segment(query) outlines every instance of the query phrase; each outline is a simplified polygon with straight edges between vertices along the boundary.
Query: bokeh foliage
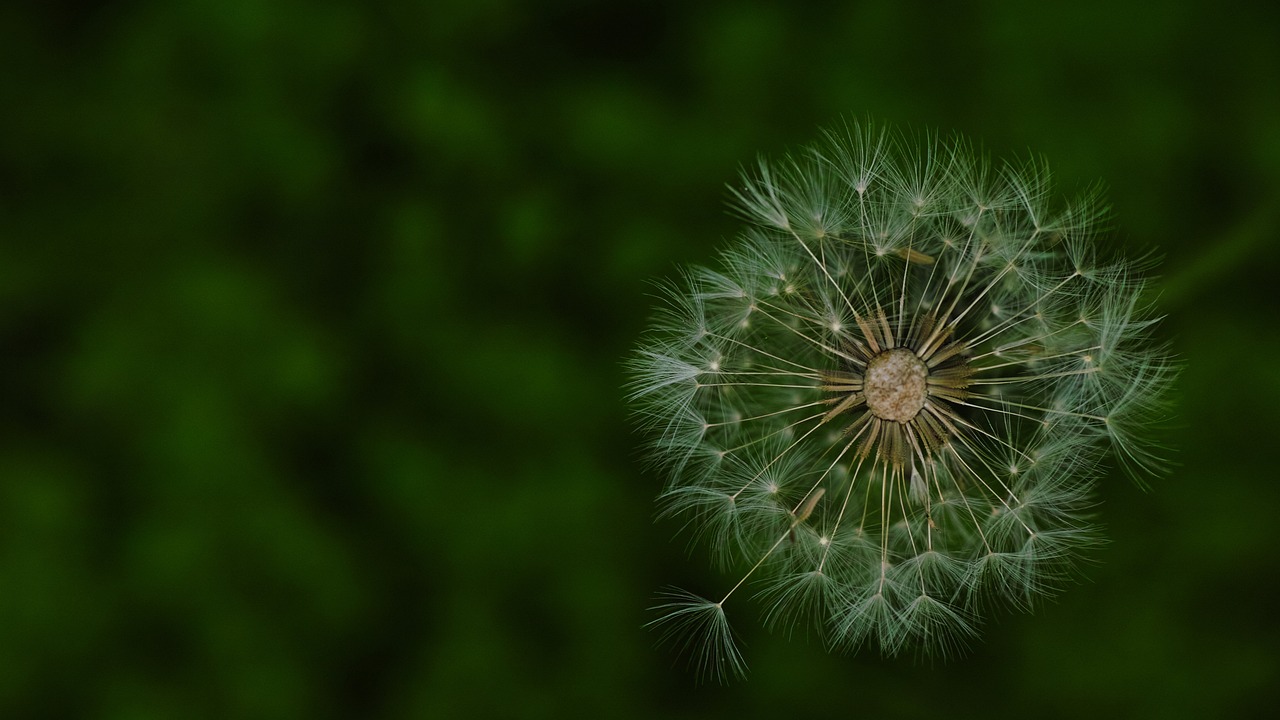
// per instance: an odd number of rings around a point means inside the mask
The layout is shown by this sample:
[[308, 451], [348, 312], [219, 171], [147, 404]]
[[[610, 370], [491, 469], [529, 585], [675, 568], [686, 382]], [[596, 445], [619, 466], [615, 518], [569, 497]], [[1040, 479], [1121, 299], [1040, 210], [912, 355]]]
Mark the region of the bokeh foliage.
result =
[[[860, 713], [935, 717], [971, 703], [987, 715], [1248, 716], [1273, 699], [1280, 672], [1273, 510], [1280, 505], [1273, 445], [1280, 431], [1276, 276], [1280, 265], [1280, 22], [1263, 3], [853, 3], [791, 6], [753, 2], [289, 2], [6, 3], [0, 10], [0, 636], [0, 717], [558, 717], [570, 711], [613, 717]], [[843, 113], [979, 137], [993, 154], [1043, 153], [1066, 189], [1105, 179], [1116, 213], [1115, 243], [1164, 253], [1164, 330], [1188, 365], [1180, 385], [1176, 472], [1144, 494], [1118, 475], [1103, 486], [1100, 512], [1112, 541], [1082, 584], [1035, 614], [994, 623], [968, 659], [941, 665], [826, 655], [814, 642], [767, 635], [742, 622], [755, 672], [745, 686], [697, 688], [640, 626], [660, 585], [712, 586], [651, 511], [661, 479], [643, 470], [621, 400], [621, 360], [646, 322], [652, 280], [687, 262], [707, 262], [739, 223], [724, 213], [724, 189], [743, 162], [801, 144]]]

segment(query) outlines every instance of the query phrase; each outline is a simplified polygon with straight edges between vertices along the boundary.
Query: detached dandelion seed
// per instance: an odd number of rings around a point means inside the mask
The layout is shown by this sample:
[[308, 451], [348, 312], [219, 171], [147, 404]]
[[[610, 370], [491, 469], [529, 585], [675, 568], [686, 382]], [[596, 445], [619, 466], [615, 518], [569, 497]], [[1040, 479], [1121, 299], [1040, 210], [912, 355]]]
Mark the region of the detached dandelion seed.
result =
[[776, 163], [762, 160], [734, 192], [737, 209], [750, 224], [721, 258], [720, 269], [696, 268], [663, 289], [663, 307], [630, 362], [630, 397], [651, 440], [652, 458], [670, 477], [659, 504], [726, 567], [741, 569], [737, 581], [715, 601], [678, 589], [667, 593], [652, 624], [688, 655], [699, 672], [722, 680], [746, 672], [725, 611], [754, 591], [770, 628], [818, 627], [832, 649], [853, 650], [868, 644], [889, 655], [908, 649], [944, 656], [964, 647], [990, 604], [1027, 608], [1065, 581], [1080, 550], [1099, 539], [1088, 517], [1092, 487], [1108, 454], [1137, 479], [1162, 469], [1162, 457], [1147, 433], [1175, 371], [1165, 347], [1152, 341], [1153, 320], [1141, 304], [1143, 264], [1106, 256], [1096, 239], [1102, 209], [1096, 192], [1062, 204], [1053, 197], [1047, 169], [1039, 161], [993, 167], [962, 139], [908, 138], [866, 124], [852, 123], [826, 133], [821, 141]]

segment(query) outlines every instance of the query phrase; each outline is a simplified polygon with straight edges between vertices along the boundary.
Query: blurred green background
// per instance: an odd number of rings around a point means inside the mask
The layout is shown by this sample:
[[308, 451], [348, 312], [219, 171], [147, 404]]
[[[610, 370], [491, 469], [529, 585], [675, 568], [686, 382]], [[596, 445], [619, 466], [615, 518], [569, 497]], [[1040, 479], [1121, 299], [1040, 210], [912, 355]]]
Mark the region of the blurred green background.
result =
[[[506, 2], [502, 0], [57, 2], [0, 5], [0, 717], [229, 718], [677, 717], [826, 716], [1250, 717], [1275, 704], [1280, 676], [1278, 511], [1280, 185], [1280, 21], [1262, 2], [950, 3]], [[644, 471], [622, 399], [622, 360], [646, 322], [653, 280], [688, 262], [707, 262], [739, 226], [724, 210], [739, 164], [807, 142], [843, 114], [972, 136], [998, 157], [1034, 150], [1047, 156], [1064, 193], [1103, 179], [1115, 210], [1117, 245], [1163, 252], [1163, 332], [1188, 364], [1178, 389], [1177, 470], [1146, 494], [1117, 474], [1103, 483], [1100, 513], [1112, 540], [1081, 583], [1033, 615], [996, 618], [968, 658], [942, 664], [825, 654], [820, 643], [765, 634], [750, 603], [733, 615], [754, 672], [745, 685], [700, 687], [641, 626], [656, 589], [670, 582], [709, 592], [725, 582], [651, 516], [661, 479]]]

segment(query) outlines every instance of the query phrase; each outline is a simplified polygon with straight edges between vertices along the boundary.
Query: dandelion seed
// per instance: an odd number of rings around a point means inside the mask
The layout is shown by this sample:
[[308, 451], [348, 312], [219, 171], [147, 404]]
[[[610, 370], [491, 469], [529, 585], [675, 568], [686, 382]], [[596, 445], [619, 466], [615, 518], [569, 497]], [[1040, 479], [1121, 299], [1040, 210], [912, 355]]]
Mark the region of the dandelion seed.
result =
[[850, 123], [796, 156], [761, 162], [734, 193], [748, 229], [723, 255], [721, 270], [691, 269], [682, 283], [664, 286], [665, 303], [630, 362], [630, 391], [656, 461], [671, 477], [661, 500], [664, 515], [679, 518], [693, 542], [708, 545], [719, 563], [744, 570], [717, 603], [680, 590], [666, 596], [653, 625], [703, 673], [722, 679], [745, 672], [724, 607], [752, 584], [767, 626], [789, 632], [800, 625], [818, 629], [832, 648], [953, 654], [976, 636], [976, 625], [992, 604], [1027, 609], [1070, 577], [1073, 560], [1099, 537], [1088, 519], [1091, 491], [1107, 453], [1138, 479], [1164, 466], [1148, 431], [1177, 368], [1152, 338], [1153, 322], [1142, 305], [1141, 263], [1107, 257], [1095, 241], [1101, 205], [1097, 193], [1057, 204], [1043, 163], [991, 165], [960, 139], [904, 138], [866, 124]]
[[712, 602], [693, 594], [678, 590], [669, 590], [662, 594], [663, 603], [656, 607], [663, 614], [648, 625], [658, 630], [661, 643], [673, 645], [679, 651], [688, 655], [690, 664], [698, 675], [720, 681], [745, 675], [746, 667], [735, 642], [721, 603]]

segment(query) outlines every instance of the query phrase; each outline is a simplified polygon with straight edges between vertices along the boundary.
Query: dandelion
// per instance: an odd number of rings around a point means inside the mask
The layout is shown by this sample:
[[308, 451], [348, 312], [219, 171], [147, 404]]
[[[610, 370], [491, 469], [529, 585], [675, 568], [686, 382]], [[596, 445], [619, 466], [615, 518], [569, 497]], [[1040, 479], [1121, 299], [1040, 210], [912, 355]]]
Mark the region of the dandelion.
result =
[[670, 477], [659, 501], [662, 515], [679, 519], [693, 540], [706, 545], [718, 563], [741, 573], [726, 593], [703, 597], [680, 589], [667, 592], [652, 624], [704, 673], [723, 679], [746, 671], [725, 611], [743, 594], [756, 594], [766, 626], [776, 629], [815, 628], [833, 650], [873, 646], [889, 656], [907, 649], [947, 656], [974, 638], [980, 618], [993, 604], [1028, 609], [1067, 580], [1079, 551], [1100, 539], [1089, 517], [1093, 486], [1108, 455], [1139, 479], [1163, 468], [1160, 452], [1146, 437], [1174, 371], [1165, 347], [1152, 342], [1153, 319], [1142, 302], [1144, 263], [1108, 256], [1097, 241], [1102, 208], [1096, 191], [1058, 203], [1041, 162], [993, 166], [961, 139], [904, 136], [853, 122], [825, 134], [821, 141], [777, 162], [760, 161], [734, 192], [736, 208], [749, 224], [715, 269], [696, 267], [663, 288], [662, 308], [630, 361], [630, 396], [651, 439], [652, 458]]

